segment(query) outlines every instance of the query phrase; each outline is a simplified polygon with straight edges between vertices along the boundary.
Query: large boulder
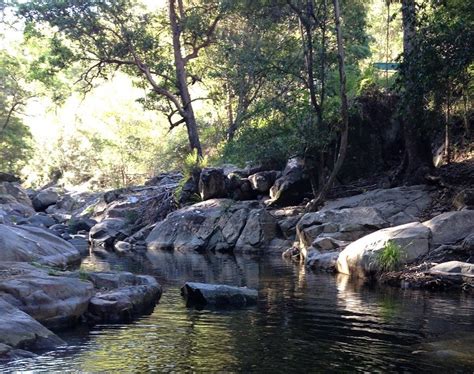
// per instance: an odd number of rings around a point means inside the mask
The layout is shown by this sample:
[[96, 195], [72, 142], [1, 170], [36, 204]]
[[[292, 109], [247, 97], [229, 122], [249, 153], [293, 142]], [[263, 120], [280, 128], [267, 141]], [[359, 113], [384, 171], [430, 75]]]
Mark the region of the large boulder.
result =
[[415, 222], [399, 226], [382, 229], [361, 238], [347, 246], [340, 254], [337, 261], [337, 268], [338, 272], [346, 274], [364, 277], [373, 274], [381, 269], [380, 256], [389, 241], [400, 247], [400, 264], [410, 263], [428, 252], [429, 248], [431, 233], [430, 229], [420, 223]]
[[42, 213], [37, 213], [29, 217], [27, 221], [31, 225], [39, 227], [44, 227], [48, 228], [56, 224], [57, 224], [56, 220], [50, 216], [46, 214], [41, 212]]
[[415, 222], [430, 205], [432, 200], [430, 193], [431, 189], [427, 186], [419, 185], [417, 186], [400, 187], [388, 189], [380, 189], [367, 192], [359, 195], [328, 201], [321, 210], [321, 211], [360, 207], [370, 207], [376, 209], [384, 220], [395, 226], [411, 222]]
[[21, 350], [20, 356], [24, 355], [24, 350], [43, 350], [52, 349], [58, 346], [65, 344], [65, 342], [26, 313], [17, 308], [0, 298], [0, 358], [14, 358], [16, 355], [16, 349]]
[[209, 305], [217, 307], [243, 307], [256, 304], [258, 296], [257, 290], [246, 288], [248, 287], [238, 287], [223, 285], [210, 284], [202, 283], [188, 282], [181, 288], [181, 294], [185, 299], [188, 306], [194, 305], [199, 306]]
[[150, 312], [159, 300], [162, 292], [161, 287], [153, 277], [136, 275], [127, 272], [113, 273], [102, 272], [100, 273], [92, 273], [87, 276], [94, 284], [96, 288], [101, 289], [90, 301], [88, 312], [88, 319], [95, 323], [115, 323], [128, 322], [139, 315]]
[[33, 201], [33, 206], [36, 211], [45, 211], [48, 207], [57, 203], [59, 199], [59, 194], [57, 189], [53, 187], [43, 190], [38, 192], [33, 198], [32, 203]]
[[16, 177], [15, 175], [3, 172], [0, 172], [0, 183], [2, 182], [6, 182], [17, 183], [21, 182], [20, 178]]
[[247, 201], [237, 202], [227, 199], [213, 199], [190, 206], [171, 213], [166, 219], [158, 223], [148, 236], [146, 240], [148, 248], [154, 250], [159, 249], [185, 251], [204, 251], [208, 250], [227, 251], [262, 251], [275, 236], [277, 224], [276, 220], [268, 214], [262, 206], [257, 201]]
[[268, 202], [269, 205], [289, 205], [298, 204], [311, 193], [311, 185], [305, 171], [304, 161], [300, 158], [293, 158], [289, 160], [281, 176], [275, 182], [270, 191], [270, 199]]
[[74, 278], [57, 275], [53, 272], [39, 269], [24, 263], [11, 263], [5, 262], [0, 264], [0, 272], [6, 272], [9, 276], [5, 279], [0, 279], [0, 294], [2, 298], [31, 316], [44, 325], [50, 328], [61, 328], [68, 327], [78, 322], [87, 309], [90, 300], [94, 293], [92, 283]]
[[454, 197], [453, 201], [453, 205], [457, 210], [468, 209], [474, 209], [474, 188], [468, 188], [461, 191]]
[[435, 246], [443, 244], [454, 244], [461, 241], [472, 233], [474, 232], [474, 210], [465, 210], [459, 211], [447, 212], [439, 215], [430, 220], [422, 223], [431, 230], [433, 237], [433, 245]]
[[201, 172], [198, 186], [200, 195], [203, 200], [210, 200], [208, 199], [227, 197], [226, 182], [226, 177], [224, 173], [223, 169], [217, 168], [204, 168]]
[[0, 261], [35, 262], [52, 266], [64, 267], [68, 265], [76, 263], [80, 261], [80, 254], [70, 243], [40, 228], [25, 226], [8, 226], [0, 223]]
[[260, 193], [268, 193], [271, 187], [272, 187], [280, 173], [276, 171], [263, 171], [251, 175], [247, 178], [250, 182], [252, 189], [257, 191]]
[[356, 207], [337, 210], [327, 210], [305, 214], [298, 223], [296, 229], [300, 247], [304, 249], [310, 247], [317, 238], [331, 238], [344, 241], [353, 241], [361, 237], [379, 229], [388, 226], [388, 222], [383, 218], [378, 210], [371, 207]]
[[277, 223], [274, 217], [269, 214], [263, 207], [262, 209], [253, 209], [248, 214], [246, 223], [236, 243], [234, 252], [253, 252], [257, 248], [262, 248], [262, 244], [269, 243], [277, 234]]
[[127, 235], [123, 233], [123, 229], [125, 228], [126, 224], [125, 220], [118, 218], [108, 218], [93, 226], [90, 230], [89, 235], [89, 239], [92, 244], [96, 246], [104, 246], [109, 247], [113, 245], [116, 240], [120, 240], [124, 239]]
[[8, 214], [11, 215], [15, 215], [21, 217], [27, 217], [35, 213], [33, 208], [32, 203], [26, 192], [19, 184], [15, 183], [8, 182], [0, 183], [0, 208]]

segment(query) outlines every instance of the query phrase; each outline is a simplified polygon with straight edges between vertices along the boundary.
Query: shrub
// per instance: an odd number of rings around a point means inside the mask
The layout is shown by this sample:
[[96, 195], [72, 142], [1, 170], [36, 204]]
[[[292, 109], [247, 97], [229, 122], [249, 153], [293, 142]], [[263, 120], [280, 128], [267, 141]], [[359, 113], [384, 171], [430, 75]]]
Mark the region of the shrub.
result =
[[403, 249], [399, 245], [392, 241], [388, 241], [385, 245], [383, 249], [377, 255], [377, 264], [380, 271], [384, 272], [397, 270], [400, 266], [403, 253]]

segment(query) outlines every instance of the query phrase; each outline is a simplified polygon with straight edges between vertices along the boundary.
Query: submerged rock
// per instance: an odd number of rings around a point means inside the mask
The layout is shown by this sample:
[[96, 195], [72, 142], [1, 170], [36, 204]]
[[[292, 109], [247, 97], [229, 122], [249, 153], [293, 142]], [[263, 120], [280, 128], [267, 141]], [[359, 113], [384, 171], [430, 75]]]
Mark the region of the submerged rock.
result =
[[248, 287], [240, 287], [192, 282], [188, 282], [181, 288], [181, 295], [185, 298], [187, 306], [194, 305], [200, 306], [209, 305], [220, 307], [243, 307], [256, 304], [258, 296], [257, 290], [246, 288]]

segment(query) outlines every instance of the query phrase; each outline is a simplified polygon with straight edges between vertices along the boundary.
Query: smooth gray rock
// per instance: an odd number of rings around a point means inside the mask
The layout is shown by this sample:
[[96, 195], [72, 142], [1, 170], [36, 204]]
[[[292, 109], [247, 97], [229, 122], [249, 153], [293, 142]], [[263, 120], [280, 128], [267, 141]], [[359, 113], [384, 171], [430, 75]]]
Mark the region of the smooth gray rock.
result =
[[391, 241], [400, 247], [402, 251], [400, 261], [401, 264], [409, 263], [428, 252], [431, 234], [430, 230], [421, 223], [410, 223], [404, 225], [382, 229], [366, 236], [348, 245], [340, 254], [337, 261], [337, 270], [341, 273], [363, 277], [374, 273], [380, 269], [380, 265], [377, 256], [384, 248], [387, 242]]
[[0, 209], [7, 214], [12, 215], [16, 215], [20, 217], [27, 217], [35, 213], [35, 211], [33, 208], [32, 203], [25, 190], [17, 183], [4, 182], [0, 184]]
[[36, 213], [28, 218], [28, 222], [32, 225], [40, 227], [44, 227], [48, 228], [56, 224], [57, 222], [52, 217], [47, 215], [43, 213]]
[[433, 237], [433, 246], [444, 244], [454, 244], [461, 241], [474, 232], [474, 210], [464, 210], [460, 211], [447, 212], [437, 216], [430, 220], [422, 223], [431, 230]]
[[310, 256], [307, 260], [306, 265], [313, 269], [317, 270], [321, 270], [333, 272], [336, 270], [337, 260], [340, 252], [336, 251], [324, 252], [322, 253], [316, 250], [312, 252]]
[[209, 305], [219, 307], [243, 307], [256, 304], [258, 296], [257, 290], [246, 288], [248, 287], [236, 287], [232, 286], [211, 284], [191, 282], [187, 282], [181, 289], [181, 295], [185, 298], [187, 306], [194, 305], [200, 306]]
[[9, 353], [16, 348], [34, 350], [39, 350], [52, 349], [65, 344], [65, 342], [26, 313], [22, 311], [0, 298], [0, 340], [2, 355], [9, 357]]
[[58, 190], [55, 188], [49, 188], [39, 192], [34, 196], [32, 201], [34, 209], [37, 211], [43, 211], [50, 206], [56, 204], [57, 201], [58, 203], [59, 197]]
[[91, 300], [89, 305], [88, 314], [89, 319], [96, 323], [115, 323], [128, 322], [140, 315], [150, 312], [159, 300], [162, 292], [161, 287], [153, 277], [149, 276], [137, 276], [130, 273], [121, 273], [117, 274], [105, 274], [91, 275], [96, 287], [101, 284], [111, 286], [117, 286], [118, 288], [108, 291], [97, 293]]
[[446, 262], [433, 266], [428, 272], [433, 275], [446, 276], [465, 277], [474, 278], [474, 264], [458, 261], [450, 261]]
[[[97, 224], [92, 227], [89, 233], [89, 241], [95, 245], [99, 245], [112, 246], [115, 240], [123, 239], [126, 236], [121, 233], [121, 230], [125, 228], [126, 224], [125, 220], [118, 218], [108, 218], [103, 221]], [[119, 237], [124, 236], [121, 238]]]
[[14, 306], [20, 309], [47, 327], [52, 328], [60, 328], [69, 327], [77, 323], [88, 308], [89, 301], [94, 293], [92, 283], [74, 278], [62, 276], [59, 272], [43, 270], [24, 263], [11, 263], [5, 262], [0, 264], [0, 273], [7, 273], [8, 277], [0, 280], [0, 296]]
[[24, 226], [9, 226], [0, 224], [0, 261], [9, 261], [30, 262], [34, 261], [51, 266], [63, 267], [80, 261], [80, 255], [76, 248], [69, 243], [58, 237], [40, 228]]
[[388, 222], [383, 218], [378, 210], [370, 207], [356, 207], [352, 208], [347, 208], [336, 210], [327, 210], [305, 214], [298, 223], [296, 230], [298, 239], [302, 248], [306, 248], [312, 245], [316, 238], [321, 237], [328, 237], [327, 233], [341, 233], [337, 235], [328, 235], [337, 240], [352, 241], [379, 229], [388, 226]]
[[432, 200], [430, 193], [431, 188], [423, 185], [400, 187], [388, 189], [379, 189], [367, 192], [359, 195], [328, 201], [321, 210], [321, 211], [360, 207], [370, 207], [378, 210], [381, 217], [392, 225], [398, 225], [415, 221], [430, 205]]
[[89, 246], [90, 248], [89, 243], [87, 239], [80, 237], [76, 236], [71, 238], [68, 242], [72, 245], [77, 249], [81, 256], [86, 256], [90, 253]]

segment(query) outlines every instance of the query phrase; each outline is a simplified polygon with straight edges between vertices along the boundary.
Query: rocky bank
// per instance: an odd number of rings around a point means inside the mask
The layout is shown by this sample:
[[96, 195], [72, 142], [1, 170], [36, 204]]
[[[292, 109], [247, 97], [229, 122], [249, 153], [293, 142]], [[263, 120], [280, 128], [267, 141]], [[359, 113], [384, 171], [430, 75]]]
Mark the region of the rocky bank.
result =
[[[81, 324], [128, 322], [139, 315], [152, 311], [161, 296], [161, 287], [153, 277], [123, 273], [86, 272], [77, 270], [81, 260], [92, 251], [103, 253], [113, 251], [124, 256], [156, 251], [169, 251], [209, 253], [221, 252], [254, 256], [276, 253], [317, 271], [340, 272], [355, 277], [400, 287], [453, 288], [469, 293], [474, 284], [474, 190], [468, 186], [450, 197], [452, 203], [439, 207], [439, 186], [424, 185], [389, 188], [382, 182], [363, 191], [346, 191], [341, 197], [330, 200], [317, 212], [305, 212], [305, 203], [312, 193], [302, 159], [290, 159], [284, 170], [240, 169], [230, 165], [220, 168], [205, 168], [184, 179], [180, 173], [166, 173], [153, 178], [147, 185], [97, 193], [82, 193], [65, 190], [57, 186], [38, 191], [25, 191], [14, 177], [0, 180], [0, 337], [0, 357], [6, 359], [31, 355], [33, 351], [53, 348], [64, 343], [53, 331]], [[201, 201], [193, 204], [198, 195]]]

